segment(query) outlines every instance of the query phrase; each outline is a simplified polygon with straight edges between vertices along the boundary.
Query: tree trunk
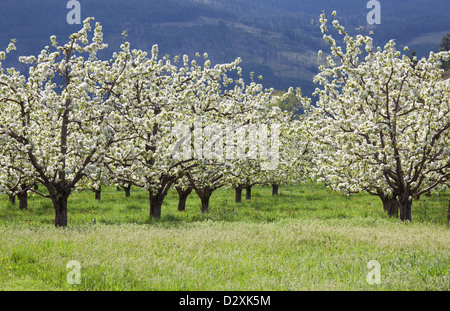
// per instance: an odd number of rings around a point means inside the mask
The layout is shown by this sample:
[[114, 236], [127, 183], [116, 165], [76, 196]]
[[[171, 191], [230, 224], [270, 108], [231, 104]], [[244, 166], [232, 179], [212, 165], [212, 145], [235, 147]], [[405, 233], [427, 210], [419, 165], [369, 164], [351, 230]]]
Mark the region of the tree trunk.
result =
[[67, 203], [69, 195], [64, 195], [58, 194], [58, 198], [52, 198], [52, 200], [55, 210], [55, 220], [54, 218], [55, 227], [66, 227], [67, 225]]
[[96, 189], [94, 190], [95, 194], [95, 200], [100, 201], [101, 199], [101, 187], [98, 188], [100, 189]]
[[272, 184], [272, 196], [275, 196], [279, 194], [278, 192], [279, 188], [279, 185], [277, 184]]
[[131, 185], [129, 185], [121, 187], [124, 189], [125, 193], [125, 197], [130, 197], [131, 195]]
[[400, 217], [401, 221], [412, 221], [411, 210], [412, 204], [412, 200], [409, 200], [410, 195], [406, 193], [405, 194], [396, 196], [397, 198], [384, 197], [380, 197], [383, 203], [384, 210], [388, 213], [389, 217], [393, 217], [398, 218], [400, 213]]
[[154, 194], [150, 191], [149, 190], [150, 210], [150, 218], [156, 219], [160, 219], [161, 218], [161, 214], [162, 204], [165, 196], [164, 196], [160, 193]]
[[204, 187], [206, 188], [196, 189], [196, 192], [199, 197], [201, 201], [201, 209], [202, 213], [208, 213], [209, 211], [209, 202], [213, 191], [212, 190], [210, 187]]
[[191, 193], [192, 191], [192, 187], [188, 187], [187, 189], [183, 190], [184, 189], [180, 187], [176, 187], [179, 197], [178, 206], [178, 211], [183, 212], [181, 211], [185, 211], [186, 204], [187, 198]]
[[205, 214], [209, 212], [209, 203], [210, 197], [205, 197], [201, 199], [201, 210], [203, 214]]
[[26, 210], [28, 206], [28, 191], [24, 190], [26, 191], [19, 192], [17, 193], [17, 197], [19, 200], [19, 209], [22, 210]]
[[[156, 193], [149, 191], [150, 207], [150, 218], [157, 219], [161, 219], [161, 210], [163, 202], [167, 194], [171, 187], [178, 178], [175, 176], [168, 175], [164, 175], [159, 178], [158, 189]], [[131, 186], [129, 183], [129, 189]]]
[[401, 221], [412, 221], [411, 209], [412, 207], [412, 200], [409, 200], [408, 198], [409, 196], [399, 202], [400, 210], [400, 217]]
[[398, 218], [399, 203], [396, 199], [390, 198], [384, 198], [386, 197], [382, 198], [381, 199], [383, 203], [383, 208], [387, 213], [389, 217], [393, 217]]
[[235, 188], [235, 202], [237, 203], [241, 203], [242, 201], [242, 192], [243, 188], [242, 186], [238, 186], [236, 187]]
[[245, 187], [246, 191], [246, 199], [250, 201], [251, 199], [251, 190], [252, 186], [247, 186]]
[[8, 197], [9, 195], [9, 200], [10, 204], [14, 205], [15, 204], [16, 196], [15, 194], [9, 194]]

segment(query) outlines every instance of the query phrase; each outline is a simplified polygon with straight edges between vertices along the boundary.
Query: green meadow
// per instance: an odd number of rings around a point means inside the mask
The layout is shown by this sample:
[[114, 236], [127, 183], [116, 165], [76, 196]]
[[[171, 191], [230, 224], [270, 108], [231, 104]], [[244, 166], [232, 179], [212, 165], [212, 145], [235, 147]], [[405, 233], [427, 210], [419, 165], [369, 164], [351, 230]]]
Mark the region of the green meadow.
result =
[[[55, 228], [53, 224], [54, 211], [50, 200], [30, 195], [28, 210], [22, 211], [9, 203], [6, 196], [0, 196], [0, 290], [70, 290], [81, 291], [128, 290], [223, 291], [253, 290], [284, 291], [311, 290], [379, 291], [415, 290], [450, 291], [450, 229], [446, 224], [449, 193], [424, 197], [413, 203], [412, 222], [406, 223], [386, 217], [378, 198], [363, 194], [347, 196], [329, 190], [321, 186], [307, 183], [280, 187], [280, 196], [271, 197], [271, 187], [253, 187], [251, 201], [245, 200], [245, 190], [242, 203], [234, 203], [234, 189], [221, 188], [212, 195], [209, 214], [203, 215], [200, 210], [200, 201], [194, 193], [189, 196], [185, 212], [177, 211], [177, 191], [170, 192], [164, 203], [161, 220], [150, 219], [148, 197], [145, 191], [133, 187], [130, 198], [112, 187], [103, 189], [101, 202], [96, 201], [92, 192], [86, 191], [73, 194], [69, 200], [67, 228]], [[372, 282], [367, 277], [375, 270], [367, 264], [375, 259], [379, 264], [380, 284]], [[68, 264], [73, 261], [79, 262], [77, 282], [70, 282], [75, 270]]]

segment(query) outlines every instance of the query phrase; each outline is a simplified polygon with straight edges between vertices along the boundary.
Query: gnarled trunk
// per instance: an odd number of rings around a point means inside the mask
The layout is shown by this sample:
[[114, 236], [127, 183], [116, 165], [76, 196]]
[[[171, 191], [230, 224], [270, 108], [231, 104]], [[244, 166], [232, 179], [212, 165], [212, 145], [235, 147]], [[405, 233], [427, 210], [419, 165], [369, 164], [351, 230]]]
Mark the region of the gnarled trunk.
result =
[[398, 218], [399, 203], [396, 199], [392, 198], [390, 198], [382, 197], [381, 199], [383, 203], [383, 208], [387, 213], [389, 217], [393, 217]]
[[403, 221], [411, 221], [412, 217], [411, 213], [412, 201], [408, 198], [413, 197], [409, 194], [404, 192], [404, 194], [391, 197], [380, 196], [381, 201], [382, 199], [384, 209], [390, 217], [398, 218], [400, 212], [400, 219]]
[[62, 194], [59, 194], [55, 197], [51, 197], [55, 210], [55, 220], [54, 218], [55, 227], [66, 227], [68, 222], [67, 221], [67, 204], [69, 195], [67, 193], [66, 195]]
[[407, 198], [399, 201], [400, 209], [400, 217], [401, 221], [411, 221], [412, 219], [411, 211], [412, 205], [412, 200], [410, 200]]
[[149, 192], [150, 208], [150, 218], [156, 219], [160, 219], [161, 218], [161, 214], [162, 204], [165, 197], [166, 196], [159, 192], [157, 194], [153, 194], [150, 190]]
[[159, 183], [157, 185], [157, 191], [158, 192], [154, 193], [149, 189], [150, 211], [150, 218], [157, 219], [161, 219], [161, 210], [163, 202], [169, 190], [177, 179], [177, 176], [164, 175], [159, 179]]
[[279, 185], [277, 184], [272, 184], [272, 196], [274, 196], [278, 195]]
[[130, 197], [131, 195], [131, 185], [129, 185], [121, 187], [124, 189], [125, 193], [125, 197]]
[[95, 196], [95, 200], [100, 201], [101, 199], [101, 187], [98, 188], [100, 189], [96, 189], [94, 190]]
[[192, 191], [192, 187], [187, 187], [189, 188], [184, 189], [180, 187], [176, 187], [179, 197], [178, 206], [178, 211], [183, 212], [181, 211], [185, 211], [186, 204], [187, 198], [191, 193]]
[[17, 193], [17, 197], [19, 200], [19, 209], [22, 210], [26, 210], [28, 206], [28, 191], [26, 190]]
[[235, 188], [235, 202], [237, 203], [241, 203], [242, 201], [242, 192], [243, 188], [242, 186], [238, 186], [236, 187]]
[[247, 186], [245, 187], [246, 191], [246, 199], [250, 201], [251, 199], [251, 190], [252, 186]]
[[9, 195], [9, 200], [10, 204], [14, 205], [15, 204], [16, 196], [15, 194], [9, 194], [8, 197]]
[[202, 213], [208, 213], [209, 211], [209, 204], [210, 198], [212, 194], [213, 190], [209, 187], [203, 187], [205, 188], [197, 189], [195, 190], [201, 201], [201, 209]]

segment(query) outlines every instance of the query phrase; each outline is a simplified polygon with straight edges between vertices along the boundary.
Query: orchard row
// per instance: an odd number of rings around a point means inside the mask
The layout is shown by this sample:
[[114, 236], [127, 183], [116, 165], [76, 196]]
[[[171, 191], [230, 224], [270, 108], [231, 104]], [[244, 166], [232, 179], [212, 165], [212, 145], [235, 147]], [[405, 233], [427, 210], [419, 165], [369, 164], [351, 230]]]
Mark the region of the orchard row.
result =
[[[239, 58], [231, 63], [212, 66], [207, 54], [190, 57], [159, 58], [157, 45], [153, 46], [151, 53], [134, 49], [125, 41], [109, 61], [97, 59], [97, 52], [105, 48], [101, 25], [91, 29], [91, 18], [87, 19], [79, 32], [71, 35], [67, 44], [59, 45], [55, 36], [50, 37], [51, 45], [44, 48], [38, 56], [19, 57], [20, 61], [29, 67], [26, 76], [12, 68], [0, 69], [0, 191], [26, 201], [26, 192], [33, 191], [50, 198], [55, 206], [55, 226], [67, 226], [67, 200], [73, 191], [89, 188], [99, 192], [102, 185], [115, 185], [128, 189], [133, 185], [149, 191], [150, 217], [159, 218], [163, 201], [170, 188], [175, 187], [182, 197], [194, 190], [201, 199], [203, 213], [208, 211], [210, 197], [215, 190], [225, 185], [235, 188], [238, 195], [243, 188], [258, 184], [273, 184], [275, 190], [281, 183], [296, 183], [308, 178], [323, 182], [333, 189], [350, 193], [363, 191], [379, 196], [391, 217], [400, 214], [401, 220], [411, 220], [411, 203], [420, 195], [446, 186], [450, 177], [450, 134], [449, 80], [442, 80], [441, 59], [448, 59], [449, 52], [431, 53], [428, 59], [415, 60], [397, 51], [393, 39], [383, 48], [374, 48], [370, 36], [351, 37], [337, 21], [333, 22], [334, 29], [342, 36], [345, 47], [340, 47], [329, 33], [326, 17], [321, 14], [321, 29], [331, 48], [329, 53], [319, 55], [323, 61], [314, 80], [319, 85], [314, 95], [318, 97], [316, 105], [297, 92], [304, 114], [297, 116], [280, 108], [280, 104], [294, 93], [292, 88], [282, 96], [254, 82], [244, 83]], [[0, 61], [16, 48], [12, 41], [6, 51], [0, 53]], [[45, 195], [34, 188], [38, 182], [48, 190]]]

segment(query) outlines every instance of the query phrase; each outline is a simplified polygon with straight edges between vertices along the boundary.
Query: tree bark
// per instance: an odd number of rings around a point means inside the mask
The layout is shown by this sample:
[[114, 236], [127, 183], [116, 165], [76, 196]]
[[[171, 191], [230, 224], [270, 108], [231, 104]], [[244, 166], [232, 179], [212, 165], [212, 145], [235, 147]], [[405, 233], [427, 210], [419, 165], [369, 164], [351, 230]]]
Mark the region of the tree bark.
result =
[[238, 186], [236, 187], [235, 188], [235, 202], [237, 203], [241, 203], [242, 201], [242, 192], [243, 188], [242, 186]]
[[181, 211], [185, 211], [186, 204], [187, 198], [191, 193], [192, 191], [192, 187], [187, 187], [189, 188], [182, 190], [184, 189], [180, 187], [176, 187], [179, 197], [178, 206], [178, 211], [183, 212]]
[[251, 190], [252, 186], [247, 186], [245, 187], [246, 191], [246, 199], [250, 201], [251, 199]]
[[209, 204], [210, 198], [212, 194], [213, 190], [209, 187], [203, 187], [205, 188], [197, 189], [195, 190], [201, 201], [201, 209], [202, 213], [208, 213], [209, 211]]
[[410, 195], [407, 193], [401, 195], [397, 195], [396, 198], [386, 197], [380, 197], [383, 203], [383, 207], [389, 216], [389, 217], [393, 217], [398, 218], [400, 212], [400, 217], [401, 221], [412, 221], [411, 209], [412, 205], [412, 200], [409, 200]]
[[161, 212], [162, 206], [165, 196], [164, 194], [159, 192], [157, 194], [153, 194], [150, 190], [149, 192], [150, 208], [150, 218], [156, 219], [160, 219], [161, 217]]
[[8, 195], [9, 196], [9, 200], [10, 204], [14, 205], [16, 200], [16, 195], [14, 194], [10, 195], [12, 194]]
[[412, 207], [412, 200], [409, 200], [409, 196], [407, 196], [407, 197], [399, 201], [400, 211], [400, 217], [401, 221], [412, 221], [411, 209]]
[[95, 189], [94, 191], [95, 195], [95, 200], [100, 201], [101, 199], [101, 186], [99, 189]]
[[[159, 183], [157, 185], [157, 192], [152, 194], [152, 191], [149, 191], [150, 209], [150, 218], [159, 219], [161, 218], [161, 210], [163, 202], [169, 190], [175, 182], [177, 180], [177, 176], [167, 175], [161, 175], [159, 179]], [[129, 184], [129, 185], [131, 189], [131, 185]]]
[[56, 198], [52, 198], [52, 200], [55, 210], [55, 220], [54, 218], [55, 227], [66, 227], [67, 225], [67, 203], [69, 195], [64, 195], [58, 194]]
[[387, 213], [389, 217], [393, 217], [398, 218], [399, 203], [396, 199], [383, 197], [381, 199], [383, 203], [383, 208]]
[[28, 192], [26, 189], [25, 191], [19, 192], [17, 193], [17, 197], [19, 200], [19, 209], [22, 210], [27, 210], [28, 204]]
[[272, 196], [275, 196], [279, 194], [278, 189], [279, 191], [279, 185], [277, 184], [272, 184]]
[[125, 193], [125, 197], [130, 197], [131, 195], [131, 185], [129, 185], [121, 187], [124, 189]]

